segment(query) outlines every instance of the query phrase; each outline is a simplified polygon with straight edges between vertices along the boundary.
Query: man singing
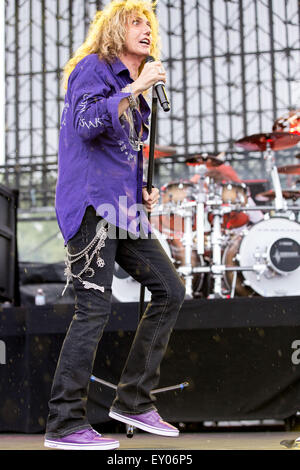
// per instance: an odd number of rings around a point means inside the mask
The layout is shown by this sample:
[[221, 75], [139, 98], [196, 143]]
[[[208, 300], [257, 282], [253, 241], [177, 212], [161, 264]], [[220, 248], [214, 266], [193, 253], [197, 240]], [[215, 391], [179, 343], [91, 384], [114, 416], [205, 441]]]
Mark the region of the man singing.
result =
[[185, 295], [185, 288], [172, 263], [151, 230], [145, 211], [151, 211], [159, 199], [159, 191], [154, 187], [149, 195], [143, 182], [143, 165], [142, 144], [147, 139], [150, 109], [145, 98], [148, 90], [159, 81], [166, 81], [165, 71], [160, 61], [145, 62], [148, 55], [159, 58], [159, 42], [158, 23], [150, 0], [114, 0], [95, 15], [86, 39], [66, 65], [65, 74], [66, 91], [59, 143], [59, 167], [56, 194], [56, 211], [58, 223], [65, 241], [67, 283], [72, 280], [75, 292], [75, 312], [62, 347], [53, 382], [45, 438], [45, 446], [64, 449], [116, 449], [119, 445], [119, 441], [102, 437], [89, 424], [86, 411], [89, 384], [98, 345], [109, 316], [111, 305], [111, 288], [115, 261], [151, 293], [151, 299], [141, 319], [117, 388], [116, 395], [109, 414], [112, 418], [152, 433], [164, 436], [178, 436], [178, 430], [161, 419], [155, 406], [155, 398], [151, 392], [159, 382], [160, 365]]

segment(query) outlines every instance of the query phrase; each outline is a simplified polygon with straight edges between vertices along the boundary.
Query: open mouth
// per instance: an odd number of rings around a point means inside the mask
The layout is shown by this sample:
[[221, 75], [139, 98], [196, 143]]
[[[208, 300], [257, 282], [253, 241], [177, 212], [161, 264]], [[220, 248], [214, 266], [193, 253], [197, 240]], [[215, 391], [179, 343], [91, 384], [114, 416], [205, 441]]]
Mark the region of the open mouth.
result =
[[139, 42], [144, 45], [150, 46], [150, 40], [148, 39], [144, 39]]

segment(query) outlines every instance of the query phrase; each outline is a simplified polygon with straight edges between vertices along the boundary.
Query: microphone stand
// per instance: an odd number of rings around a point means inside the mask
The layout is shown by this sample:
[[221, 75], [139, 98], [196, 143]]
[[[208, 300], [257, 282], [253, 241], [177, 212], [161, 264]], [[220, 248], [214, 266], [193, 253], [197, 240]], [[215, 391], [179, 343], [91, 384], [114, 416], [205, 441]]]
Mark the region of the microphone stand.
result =
[[[149, 153], [148, 167], [147, 180], [147, 190], [150, 195], [152, 187], [154, 168], [154, 159], [155, 141], [157, 122], [157, 115], [158, 99], [155, 91], [153, 87], [152, 101], [151, 122], [150, 130]], [[145, 286], [141, 285], [140, 293], [139, 310], [139, 318], [141, 319], [144, 309]], [[150, 211], [147, 215], [148, 217], [148, 221], [150, 221]]]
[[[154, 161], [155, 139], [156, 130], [157, 122], [157, 106], [158, 100], [155, 89], [153, 87], [151, 122], [150, 131], [149, 154], [148, 168], [147, 179], [147, 190], [150, 195], [152, 187], [154, 168]], [[189, 382], [185, 382], [160, 389], [153, 390], [152, 393], [158, 393], [176, 390], [177, 389], [183, 389], [189, 386]], [[142, 317], [144, 308], [145, 286], [141, 285], [140, 293], [139, 312], [139, 320]], [[115, 390], [118, 389], [116, 385], [106, 381], [98, 378], [93, 375], [89, 379], [94, 382], [98, 382], [106, 386]], [[132, 438], [134, 434], [134, 429], [135, 429], [133, 425], [126, 425], [126, 433], [128, 438]], [[147, 213], [148, 221], [150, 221], [150, 212]]]
[[[153, 86], [152, 97], [152, 105], [151, 120], [150, 131], [149, 154], [148, 168], [147, 181], [147, 190], [150, 195], [152, 187], [154, 168], [155, 135], [156, 134], [157, 118], [157, 109], [158, 99], [156, 91]], [[176, 390], [177, 389], [183, 389], [189, 386], [189, 382], [183, 382], [183, 383], [174, 385], [169, 387], [165, 387], [160, 389], [153, 390], [152, 393], [158, 393]], [[142, 317], [144, 308], [145, 286], [141, 285], [140, 293], [139, 312], [139, 321]], [[115, 390], [118, 389], [116, 385], [91, 375], [90, 380], [94, 382], [98, 382], [106, 386]], [[134, 433], [134, 426], [130, 425], [126, 425], [127, 432], [127, 438], [132, 438]], [[150, 224], [150, 211], [147, 215]], [[142, 229], [141, 225], [139, 229]]]
[[[149, 153], [148, 169], [147, 178], [147, 190], [149, 194], [151, 194], [154, 169], [154, 158], [155, 142], [155, 138], [157, 123], [157, 110], [158, 100], [156, 92], [153, 87], [152, 104], [151, 125], [150, 130]], [[141, 285], [140, 293], [139, 312], [139, 320], [141, 319], [144, 311], [144, 306], [145, 286]], [[164, 388], [158, 390], [160, 391], [172, 391], [180, 388], [181, 390], [190, 385], [186, 381], [178, 385], [174, 385]], [[133, 437], [135, 427], [130, 424], [127, 428], [127, 437], [129, 438]], [[150, 212], [148, 212], [148, 221], [150, 221]]]

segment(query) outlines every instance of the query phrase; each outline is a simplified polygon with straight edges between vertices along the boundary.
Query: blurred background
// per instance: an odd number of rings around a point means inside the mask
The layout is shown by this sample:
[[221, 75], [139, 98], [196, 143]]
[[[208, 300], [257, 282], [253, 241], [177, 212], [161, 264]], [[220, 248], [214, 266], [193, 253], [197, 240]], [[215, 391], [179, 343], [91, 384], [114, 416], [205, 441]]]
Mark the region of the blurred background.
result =
[[[235, 147], [235, 141], [248, 135], [271, 131], [274, 121], [290, 110], [300, 108], [299, 26], [300, 8], [298, 0], [160, 0], [157, 7], [162, 39], [162, 59], [168, 75], [167, 89], [171, 105], [171, 113], [162, 113], [159, 109], [157, 139], [158, 145], [175, 147], [177, 155], [155, 161], [155, 183], [158, 187], [176, 179], [191, 176], [194, 169], [185, 165], [185, 158], [196, 153], [225, 151], [228, 159], [242, 179], [265, 179], [265, 166], [261, 153], [244, 151]], [[19, 193], [17, 228], [19, 261], [57, 263], [64, 259], [63, 241], [56, 222], [54, 207], [55, 188], [57, 173], [57, 152], [60, 121], [64, 98], [61, 77], [62, 68], [70, 56], [82, 42], [96, 10], [101, 8], [108, 2], [97, 0], [6, 0], [2, 9], [5, 38], [2, 54], [5, 67], [5, 117], [2, 128], [5, 137], [0, 156], [0, 181], [4, 186], [17, 189]], [[279, 165], [294, 163], [297, 147], [275, 153]]]

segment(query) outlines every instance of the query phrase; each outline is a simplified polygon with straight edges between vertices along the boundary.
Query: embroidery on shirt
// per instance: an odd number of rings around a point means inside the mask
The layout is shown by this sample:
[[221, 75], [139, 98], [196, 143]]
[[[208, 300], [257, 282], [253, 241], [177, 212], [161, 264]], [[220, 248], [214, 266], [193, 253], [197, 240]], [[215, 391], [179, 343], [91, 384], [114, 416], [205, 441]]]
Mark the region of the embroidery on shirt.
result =
[[137, 159], [136, 155], [134, 155], [130, 153], [127, 159], [129, 161], [133, 160], [136, 164]]
[[83, 114], [81, 113], [85, 112], [88, 100], [89, 94], [84, 94], [83, 96], [83, 100], [79, 103], [79, 107], [81, 108], [80, 114]]
[[137, 156], [133, 154], [128, 152], [126, 143], [122, 140], [118, 140], [117, 142], [120, 148], [121, 153], [122, 152], [125, 152], [125, 154], [127, 157], [127, 161], [131, 162], [132, 160], [135, 164], [137, 161]]
[[81, 117], [79, 121], [79, 125], [82, 127], [87, 127], [89, 130], [92, 126], [94, 128], [98, 128], [99, 126], [103, 126], [103, 123], [101, 119], [99, 118], [95, 118], [94, 121], [91, 121], [91, 119], [88, 123], [84, 118]]
[[121, 152], [124, 152], [127, 148], [126, 143], [125, 145], [124, 141], [118, 141], [118, 142], [120, 149]]
[[70, 106], [69, 107], [69, 103], [65, 103], [63, 110], [62, 117], [61, 126], [66, 126], [66, 117], [68, 110]]
[[[79, 125], [82, 127], [87, 127], [89, 130], [91, 127], [95, 128], [99, 128], [97, 127], [103, 126], [103, 122], [101, 118], [96, 116], [93, 120], [89, 120], [88, 123], [85, 118], [81, 116], [79, 120]], [[89, 97], [89, 94], [84, 94], [82, 98], [83, 98], [81, 102], [79, 104], [80, 111], [79, 112], [80, 115], [86, 111]]]

